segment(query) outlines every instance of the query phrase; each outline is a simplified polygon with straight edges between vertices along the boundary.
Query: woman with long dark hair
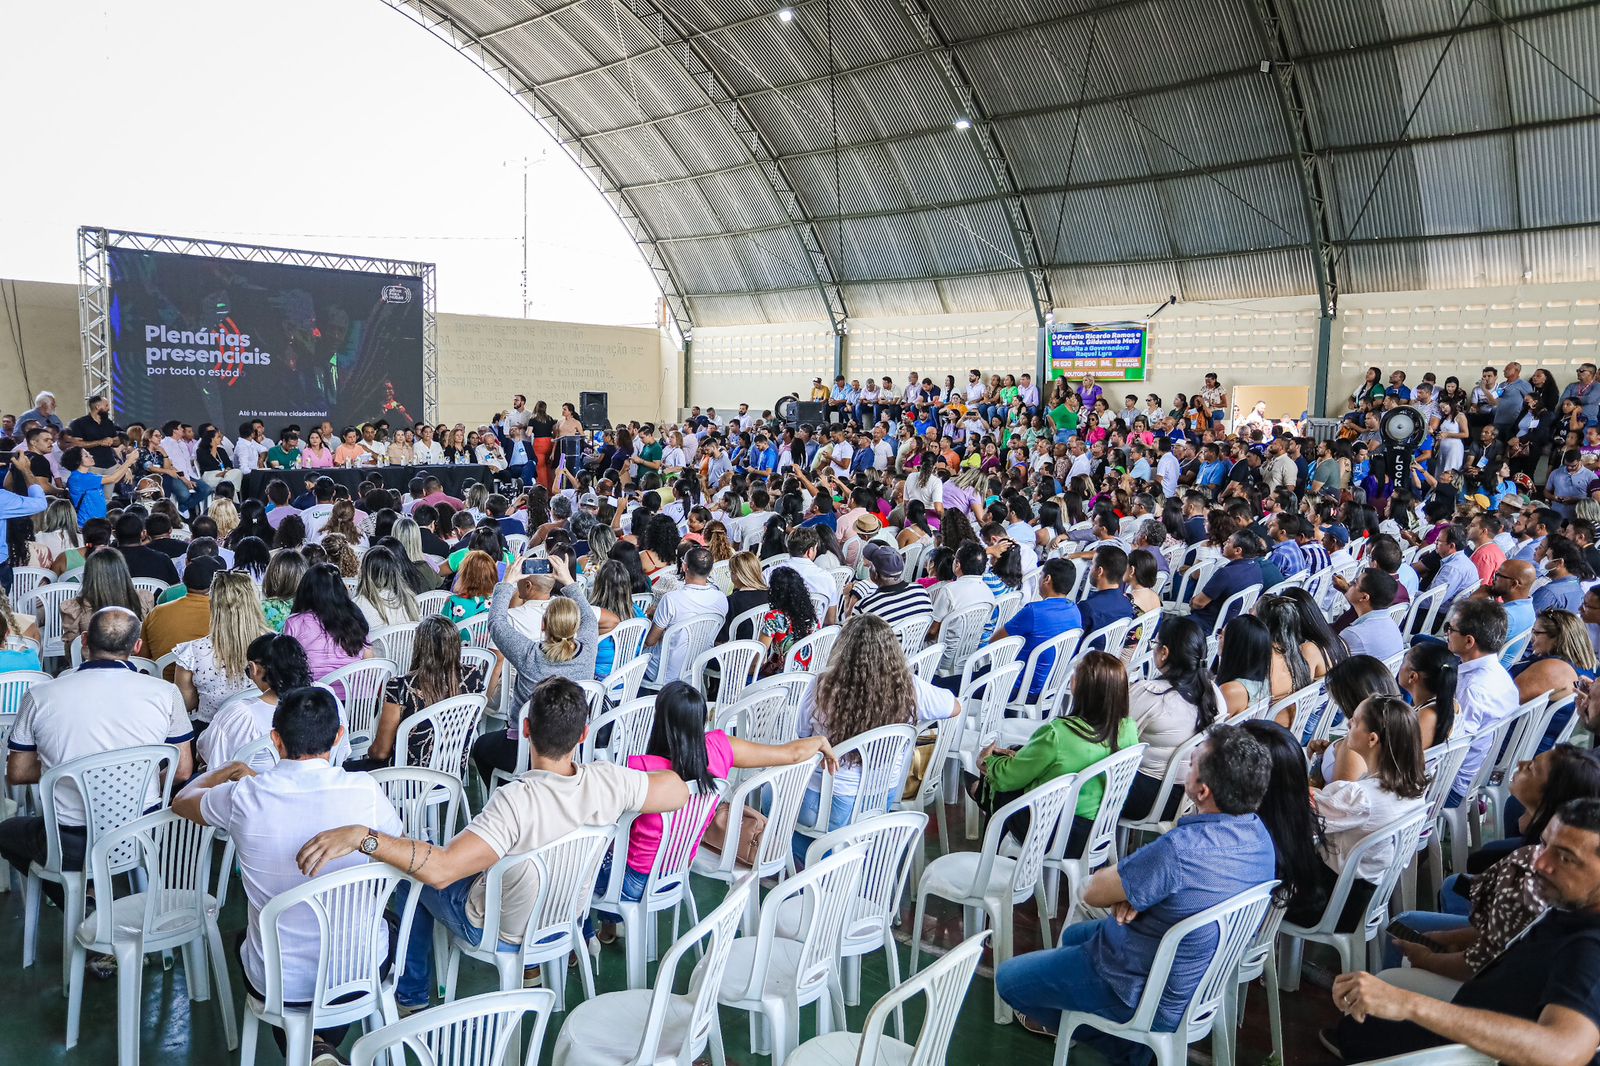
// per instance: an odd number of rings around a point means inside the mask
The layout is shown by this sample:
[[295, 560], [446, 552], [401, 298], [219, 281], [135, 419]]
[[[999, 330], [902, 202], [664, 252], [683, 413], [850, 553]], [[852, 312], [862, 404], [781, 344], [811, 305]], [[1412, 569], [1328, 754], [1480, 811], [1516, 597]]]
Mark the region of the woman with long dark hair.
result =
[[[788, 654], [795, 644], [816, 632], [819, 622], [805, 581], [798, 572], [788, 567], [777, 567], [772, 570], [768, 579], [769, 608], [761, 621], [756, 636], [768, 650], [761, 669], [764, 676], [783, 672]], [[802, 662], [802, 668], [809, 669], [809, 655]]]
[[[387, 681], [383, 702], [366, 758], [345, 763], [346, 770], [369, 770], [394, 764], [398, 728], [403, 721], [437, 703], [457, 695], [486, 693], [491, 680], [480, 662], [464, 668], [461, 663], [461, 641], [455, 626], [441, 615], [423, 617], [416, 630], [412, 659], [406, 672]], [[424, 726], [409, 733], [406, 766], [426, 766], [434, 749], [433, 729]], [[465, 775], [465, 747], [461, 766], [449, 768]]]
[[[1226, 708], [1226, 700], [1207, 667], [1207, 641], [1198, 623], [1187, 617], [1167, 618], [1156, 634], [1154, 664], [1157, 674], [1154, 679], [1135, 681], [1129, 688], [1129, 714], [1138, 728], [1139, 741], [1147, 745], [1125, 807], [1127, 817], [1147, 818], [1177, 749], [1217, 721]], [[1174, 788], [1161, 818], [1172, 818], [1182, 798], [1182, 788]]]
[[1217, 673], [1217, 680], [1226, 702], [1227, 716], [1240, 714], [1270, 696], [1269, 680], [1272, 663], [1272, 639], [1266, 626], [1256, 617], [1240, 614], [1228, 622], [1221, 633]]
[[[1325, 614], [1307, 589], [1298, 586], [1285, 590], [1283, 595], [1295, 604], [1302, 638], [1301, 651], [1307, 661], [1313, 664], [1313, 676], [1321, 676], [1349, 656], [1349, 650], [1343, 639], [1332, 629]], [[1319, 659], [1323, 666], [1320, 672], [1315, 667]]]
[[[1341, 662], [1327, 675], [1326, 682], [1330, 702], [1324, 713], [1339, 713], [1347, 722], [1353, 719], [1356, 709], [1368, 698], [1376, 696], [1401, 696], [1401, 690], [1395, 678], [1380, 659], [1367, 655], [1355, 655]], [[1368, 772], [1366, 761], [1359, 752], [1340, 741], [1314, 740], [1307, 747], [1312, 760], [1312, 778], [1319, 783], [1357, 780]]]
[[[820, 754], [830, 772], [839, 769], [827, 739], [819, 735], [802, 738], [780, 746], [747, 742], [717, 729], [706, 730], [709, 713], [703, 696], [685, 681], [672, 681], [657, 694], [651, 734], [644, 755], [629, 757], [627, 767], [646, 772], [670, 771], [702, 793], [727, 780], [733, 769], [757, 769], [808, 762]], [[640, 900], [663, 837], [661, 815], [639, 815], [632, 824], [621, 896], [624, 901]], [[615, 925], [621, 917], [600, 911], [600, 929], [586, 928], [586, 937], [596, 936], [600, 943], [609, 944], [615, 940]], [[610, 879], [610, 852], [600, 870], [599, 884], [604, 887]], [[714, 813], [699, 830], [702, 836], [713, 820]]]
[[262, 582], [272, 559], [272, 552], [264, 541], [255, 537], [246, 537], [236, 543], [234, 550], [233, 569], [246, 571], [259, 586]]
[[259, 500], [248, 499], [239, 504], [239, 521], [228, 538], [228, 546], [233, 547], [247, 537], [256, 537], [269, 544], [274, 540], [275, 531], [267, 520], [263, 504]]
[[298, 640], [305, 649], [313, 679], [318, 680], [335, 670], [371, 655], [371, 648], [367, 641], [369, 626], [351, 598], [336, 567], [325, 562], [308, 568], [298, 587], [290, 614], [284, 624], [283, 633]]
[[1411, 697], [1412, 706], [1419, 719], [1419, 727], [1424, 750], [1450, 740], [1457, 709], [1456, 693], [1458, 688], [1461, 660], [1443, 644], [1429, 642], [1414, 645], [1407, 653], [1397, 676], [1400, 685]]
[[272, 544], [274, 550], [287, 549], [296, 551], [306, 543], [306, 530], [304, 522], [299, 514], [291, 514], [284, 517], [274, 533]]
[[622, 565], [628, 574], [631, 595], [649, 594], [652, 590], [651, 582], [643, 567], [637, 546], [627, 541], [619, 540], [610, 550], [609, 559]]
[[[63, 646], [69, 647], [84, 634], [94, 613], [107, 607], [123, 607], [142, 620], [154, 606], [154, 597], [150, 592], [138, 590], [134, 585], [124, 557], [117, 548], [104, 547], [91, 552], [86, 559], [79, 587], [79, 595], [62, 603], [60, 608]], [[43, 623], [43, 605], [36, 608], [37, 622]]]
[[1276, 854], [1276, 876], [1280, 883], [1275, 895], [1278, 900], [1291, 908], [1309, 893], [1314, 895], [1321, 882], [1321, 853], [1324, 837], [1322, 822], [1310, 802], [1310, 789], [1303, 748], [1288, 730], [1272, 721], [1256, 719], [1244, 722], [1238, 726], [1267, 748], [1271, 762], [1268, 788], [1256, 810], [1273, 842]]

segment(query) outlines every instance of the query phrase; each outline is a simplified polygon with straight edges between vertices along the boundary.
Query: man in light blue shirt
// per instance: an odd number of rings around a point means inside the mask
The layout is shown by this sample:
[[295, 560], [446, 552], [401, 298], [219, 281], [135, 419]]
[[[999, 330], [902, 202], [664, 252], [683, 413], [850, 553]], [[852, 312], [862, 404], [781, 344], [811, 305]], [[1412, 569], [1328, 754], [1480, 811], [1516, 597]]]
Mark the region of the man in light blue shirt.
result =
[[1552, 470], [1547, 481], [1547, 493], [1551, 502], [1551, 507], [1567, 519], [1574, 517], [1575, 504], [1587, 497], [1591, 486], [1597, 481], [1597, 474], [1583, 465], [1581, 453], [1577, 450], [1569, 450], [1562, 456], [1562, 466]]
[[13, 461], [12, 468], [17, 478], [27, 486], [25, 494], [19, 494], [0, 487], [0, 585], [9, 593], [12, 586], [12, 576], [13, 564], [9, 554], [8, 524], [11, 519], [27, 518], [43, 512], [49, 503], [40, 479], [35, 476], [25, 458]]
[[[1180, 921], [1275, 878], [1273, 842], [1255, 811], [1265, 793], [1270, 772], [1270, 755], [1261, 743], [1238, 726], [1218, 725], [1196, 751], [1184, 787], [1197, 812], [1178, 820], [1172, 830], [1094, 875], [1084, 887], [1083, 904], [1113, 911], [1106, 919], [1067, 926], [1058, 948], [1032, 952], [1002, 964], [995, 978], [998, 995], [1021, 1015], [1021, 1024], [1032, 1032], [1053, 1033], [1066, 1010], [1093, 1013], [1117, 1022], [1132, 1018], [1164, 935]], [[1194, 933], [1179, 946], [1154, 1021], [1157, 1030], [1172, 1031], [1212, 958], [1216, 943], [1215, 929]], [[1148, 1050], [1084, 1027], [1077, 1030], [1076, 1040], [1093, 1046], [1107, 1062], [1121, 1063], [1148, 1061]]]
[[1379, 569], [1366, 567], [1347, 590], [1345, 597], [1358, 617], [1341, 632], [1351, 655], [1366, 654], [1382, 660], [1387, 660], [1404, 652], [1404, 638], [1388, 610], [1394, 603], [1399, 585], [1395, 577]]
[[1545, 539], [1560, 528], [1561, 518], [1559, 512], [1549, 507], [1530, 508], [1523, 509], [1519, 522], [1512, 528], [1518, 539], [1517, 548], [1507, 557], [1521, 561], [1535, 564], [1538, 550], [1543, 544]]
[[1561, 403], [1571, 398], [1581, 404], [1584, 418], [1591, 425], [1600, 419], [1600, 386], [1596, 383], [1597, 373], [1596, 365], [1592, 363], [1584, 363], [1578, 369], [1578, 380], [1564, 389], [1560, 397]]
[[1141, 445], [1135, 444], [1130, 447], [1130, 457], [1131, 461], [1129, 475], [1135, 481], [1150, 481], [1152, 477], [1152, 472], [1145, 448]]
[[1442, 602], [1448, 605], [1463, 597], [1471, 595], [1481, 584], [1479, 574], [1470, 557], [1470, 543], [1464, 529], [1459, 524], [1451, 524], [1442, 530], [1434, 545], [1435, 550], [1440, 559], [1440, 566], [1429, 588], [1442, 587], [1446, 589]]
[[1556, 533], [1546, 539], [1538, 554], [1544, 565], [1548, 582], [1532, 592], [1532, 605], [1535, 613], [1553, 609], [1580, 614], [1584, 591], [1579, 574], [1588, 572], [1581, 550], [1573, 539]]

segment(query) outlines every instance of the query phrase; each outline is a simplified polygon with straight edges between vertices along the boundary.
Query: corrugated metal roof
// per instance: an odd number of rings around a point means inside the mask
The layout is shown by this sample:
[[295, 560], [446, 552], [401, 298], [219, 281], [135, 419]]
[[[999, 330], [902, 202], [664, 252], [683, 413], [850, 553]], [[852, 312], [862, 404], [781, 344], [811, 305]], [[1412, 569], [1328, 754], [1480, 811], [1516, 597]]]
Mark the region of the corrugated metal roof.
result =
[[[642, 243], [656, 245], [700, 324], [825, 319], [823, 291], [836, 282], [848, 315], [885, 316], [1032, 309], [1026, 266], [1037, 260], [1057, 305], [1140, 304], [1165, 298], [1236, 299], [1318, 291], [1307, 208], [1277, 76], [1257, 69], [1264, 51], [1253, 0], [792, 0], [793, 21], [775, 18], [776, 0], [387, 0], [428, 24], [450, 19], [453, 44], [482, 52], [534, 112], [556, 127], [602, 188], [614, 188]], [[1600, 236], [1600, 187], [1591, 174], [1600, 149], [1600, 0], [1278, 0], [1310, 149], [1320, 155], [1342, 292], [1518, 282], [1524, 275], [1593, 278]], [[925, 41], [904, 5], [930, 11], [934, 37]], [[955, 126], [957, 118], [993, 121], [992, 139]]]

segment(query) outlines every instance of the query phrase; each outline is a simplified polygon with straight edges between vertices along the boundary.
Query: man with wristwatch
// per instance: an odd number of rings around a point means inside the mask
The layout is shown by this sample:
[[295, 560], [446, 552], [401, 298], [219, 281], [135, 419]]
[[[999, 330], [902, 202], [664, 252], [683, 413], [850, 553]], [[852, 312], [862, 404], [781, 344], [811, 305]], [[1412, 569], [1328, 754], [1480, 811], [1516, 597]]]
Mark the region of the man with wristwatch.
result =
[[[396, 999], [403, 1013], [427, 1007], [432, 983], [432, 942], [434, 921], [442, 922], [451, 933], [475, 945], [481, 939], [485, 915], [485, 886], [482, 874], [506, 855], [530, 852], [581, 827], [615, 826], [626, 812], [663, 813], [682, 808], [690, 799], [686, 784], [672, 772], [648, 773], [605, 762], [578, 765], [576, 752], [587, 731], [587, 701], [582, 689], [572, 681], [553, 676], [536, 685], [522, 727], [530, 742], [531, 770], [495, 790], [482, 812], [445, 847], [358, 823], [324, 831], [306, 841], [297, 858], [300, 871], [313, 878], [334, 862], [358, 851], [395, 867], [423, 884], [409, 937], [405, 970], [396, 987]], [[502, 886], [500, 951], [521, 952], [520, 933], [525, 928], [538, 888], [534, 870], [524, 865], [506, 876]]]

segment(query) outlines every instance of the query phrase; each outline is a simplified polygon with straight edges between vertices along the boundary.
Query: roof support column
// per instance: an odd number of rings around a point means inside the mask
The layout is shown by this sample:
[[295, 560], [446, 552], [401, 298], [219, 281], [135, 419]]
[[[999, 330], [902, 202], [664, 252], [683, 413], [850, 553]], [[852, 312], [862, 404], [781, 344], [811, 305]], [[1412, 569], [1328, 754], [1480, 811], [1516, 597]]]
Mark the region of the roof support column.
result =
[[1282, 0], [1245, 0], [1276, 89], [1283, 129], [1298, 163], [1297, 176], [1305, 218], [1306, 233], [1319, 299], [1319, 327], [1310, 410], [1317, 417], [1325, 413], [1331, 364], [1332, 319], [1336, 316], [1339, 292], [1336, 263], [1333, 210], [1329, 175], [1315, 151], [1307, 81], [1300, 76], [1295, 63], [1296, 50]]

